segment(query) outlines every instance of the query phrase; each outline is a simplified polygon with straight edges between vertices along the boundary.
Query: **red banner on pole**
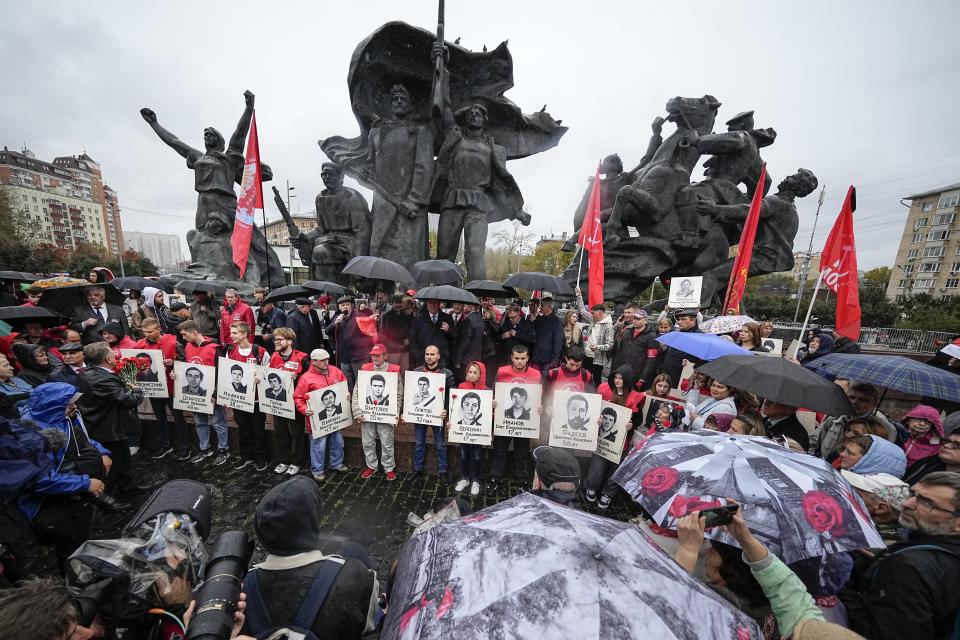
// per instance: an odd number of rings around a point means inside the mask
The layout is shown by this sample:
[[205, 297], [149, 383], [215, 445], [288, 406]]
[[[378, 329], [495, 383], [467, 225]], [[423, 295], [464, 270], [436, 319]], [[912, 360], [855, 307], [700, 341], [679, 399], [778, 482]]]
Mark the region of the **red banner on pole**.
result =
[[826, 242], [821, 257], [820, 269], [822, 282], [836, 294], [836, 310], [835, 331], [855, 342], [859, 339], [861, 324], [861, 311], [859, 299], [859, 281], [852, 214], [856, 206], [855, 188], [851, 185], [848, 189], [842, 208]]
[[581, 247], [581, 251], [586, 253], [589, 259], [589, 265], [588, 278], [589, 282], [588, 299], [588, 305], [591, 309], [594, 305], [604, 303], [604, 260], [602, 226], [600, 202], [600, 166], [598, 165], [592, 187], [578, 241]]
[[765, 162], [761, 170], [760, 178], [754, 193], [738, 246], [735, 261], [731, 272], [722, 312], [728, 314], [731, 310], [739, 314], [749, 270], [755, 237], [761, 210], [766, 177]]
[[231, 237], [232, 256], [234, 264], [238, 267], [241, 279], [245, 274], [252, 239], [255, 213], [257, 209], [263, 209], [262, 179], [255, 113], [251, 116], [251, 121], [240, 188], [240, 193], [238, 197], [234, 226]]

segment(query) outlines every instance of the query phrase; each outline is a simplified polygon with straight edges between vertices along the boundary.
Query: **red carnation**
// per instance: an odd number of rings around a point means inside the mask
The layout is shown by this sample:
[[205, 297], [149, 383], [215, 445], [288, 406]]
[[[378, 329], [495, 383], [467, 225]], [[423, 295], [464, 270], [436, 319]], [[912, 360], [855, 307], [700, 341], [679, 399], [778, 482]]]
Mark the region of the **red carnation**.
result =
[[834, 533], [843, 526], [843, 512], [841, 506], [835, 498], [821, 491], [809, 491], [804, 494], [802, 504], [804, 516], [810, 525], [819, 533], [829, 532]]
[[653, 495], [661, 494], [673, 489], [679, 478], [679, 473], [676, 469], [669, 467], [656, 467], [646, 472], [641, 481], [641, 486], [645, 493]]

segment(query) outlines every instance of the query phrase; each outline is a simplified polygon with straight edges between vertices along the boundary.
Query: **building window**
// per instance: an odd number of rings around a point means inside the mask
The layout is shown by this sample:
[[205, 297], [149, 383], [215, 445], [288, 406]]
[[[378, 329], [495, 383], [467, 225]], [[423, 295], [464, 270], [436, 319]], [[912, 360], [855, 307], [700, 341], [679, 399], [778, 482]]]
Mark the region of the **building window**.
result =
[[960, 262], [953, 262], [951, 266], [951, 270], [950, 268], [951, 273], [955, 273], [960, 272]]
[[904, 271], [903, 272], [908, 274], [913, 273], [914, 268], [914, 264], [909, 264], [902, 267], [900, 268]]
[[960, 199], [960, 192], [953, 192], [953, 193], [941, 195], [938, 205], [938, 208], [944, 208], [955, 207]]
[[[910, 249], [907, 254], [907, 258], [916, 258], [918, 254], [918, 249]], [[960, 247], [958, 247], [958, 255], [960, 255]]]
[[939, 262], [927, 262], [925, 263], [921, 263], [919, 271], [921, 273], [934, 273], [939, 272], [940, 264]]
[[898, 285], [898, 289], [902, 289], [905, 288], [906, 284], [906, 279], [900, 279]]
[[921, 234], [914, 234], [912, 238], [911, 243], [917, 243], [922, 241], [924, 237], [924, 234], [920, 233]]
[[940, 257], [944, 255], [945, 251], [945, 247], [941, 246], [934, 246], [932, 247], [926, 247], [923, 253], [923, 257]]
[[933, 225], [949, 224], [953, 223], [955, 219], [955, 213], [946, 213], [942, 214], [939, 214], [934, 217]]
[[922, 203], [921, 208], [921, 212], [928, 212], [934, 209], [934, 203], [931, 201], [926, 202]]
[[937, 231], [930, 231], [927, 236], [927, 241], [932, 241], [945, 240], [949, 238], [950, 230], [939, 230]]
[[922, 218], [915, 220], [914, 226], [914, 230], [916, 230], [927, 226], [928, 222], [928, 218]]
[[914, 283], [913, 288], [919, 289], [930, 288], [933, 286], [934, 280], [932, 279], [917, 279]]
[[957, 288], [960, 283], [960, 278], [950, 278], [946, 280], [945, 287], [951, 289]]

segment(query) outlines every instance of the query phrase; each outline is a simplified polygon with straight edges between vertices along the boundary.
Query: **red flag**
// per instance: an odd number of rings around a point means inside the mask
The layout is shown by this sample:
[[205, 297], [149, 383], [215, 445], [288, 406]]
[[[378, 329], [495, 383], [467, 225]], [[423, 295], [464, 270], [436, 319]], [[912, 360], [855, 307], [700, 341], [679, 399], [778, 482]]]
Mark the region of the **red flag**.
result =
[[723, 313], [728, 313], [732, 310], [739, 315], [749, 270], [755, 237], [761, 210], [764, 189], [766, 181], [765, 162], [750, 205], [737, 250], [737, 254], [731, 272], [726, 296], [723, 307]]
[[602, 304], [604, 300], [604, 259], [600, 200], [600, 165], [598, 165], [580, 233], [578, 240], [582, 252], [586, 252], [589, 258], [589, 277], [588, 307], [592, 308], [595, 304]]
[[237, 200], [237, 207], [234, 226], [231, 238], [232, 255], [233, 261], [239, 269], [240, 278], [244, 277], [253, 233], [255, 209], [263, 209], [262, 180], [255, 112], [251, 118], [250, 127], [240, 188], [240, 194]]
[[856, 206], [855, 188], [850, 185], [841, 210], [827, 240], [821, 255], [820, 270], [823, 283], [836, 293], [836, 310], [835, 331], [855, 342], [859, 339], [861, 324], [861, 313], [858, 288], [859, 284], [852, 214]]

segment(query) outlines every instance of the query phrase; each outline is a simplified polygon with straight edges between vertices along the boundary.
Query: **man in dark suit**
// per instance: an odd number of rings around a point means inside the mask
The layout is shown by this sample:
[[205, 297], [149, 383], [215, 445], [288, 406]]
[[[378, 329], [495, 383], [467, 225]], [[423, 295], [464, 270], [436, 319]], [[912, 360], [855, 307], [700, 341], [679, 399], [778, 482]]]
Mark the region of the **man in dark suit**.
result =
[[73, 311], [71, 328], [81, 333], [81, 343], [85, 345], [101, 341], [100, 332], [108, 322], [117, 322], [122, 325], [125, 335], [130, 335], [129, 327], [126, 314], [121, 306], [110, 304], [105, 301], [105, 289], [100, 286], [90, 286], [85, 289], [86, 303], [78, 306]]
[[296, 335], [293, 348], [304, 353], [309, 353], [314, 349], [321, 347], [323, 337], [322, 330], [322, 323], [318, 313], [313, 307], [309, 298], [297, 298], [295, 302], [296, 308], [287, 315], [287, 326], [293, 330]]
[[112, 348], [103, 341], [84, 346], [84, 359], [87, 367], [79, 377], [78, 390], [82, 394], [77, 403], [90, 436], [111, 452], [113, 461], [105, 482], [108, 492], [145, 490], [144, 486], [139, 488], [131, 471], [129, 441], [137, 435], [140, 427], [138, 418], [132, 413], [144, 399], [143, 391], [138, 388], [128, 389], [124, 383], [113, 371], [115, 357]]
[[456, 336], [452, 369], [458, 382], [463, 382], [466, 377], [466, 367], [472, 361], [483, 361], [483, 342], [486, 325], [475, 304], [464, 303], [463, 312], [455, 324]]
[[809, 435], [796, 416], [797, 407], [778, 403], [768, 399], [764, 401], [761, 411], [764, 417], [764, 424], [767, 436], [771, 438], [786, 436], [797, 442], [805, 451], [809, 449]]
[[411, 367], [417, 367], [423, 365], [423, 356], [425, 348], [433, 344], [438, 347], [441, 357], [441, 362], [445, 365], [450, 366], [452, 362], [454, 342], [457, 336], [454, 322], [452, 317], [440, 309], [440, 301], [435, 299], [428, 299], [423, 310], [415, 316], [411, 329], [410, 344], [410, 353]]
[[75, 343], [67, 343], [58, 348], [63, 356], [64, 366], [54, 371], [50, 376], [50, 381], [64, 382], [78, 387], [80, 374], [84, 369], [83, 345]]

